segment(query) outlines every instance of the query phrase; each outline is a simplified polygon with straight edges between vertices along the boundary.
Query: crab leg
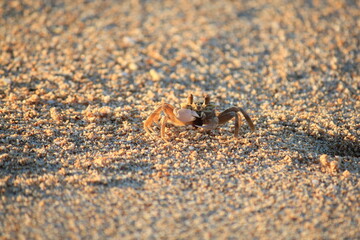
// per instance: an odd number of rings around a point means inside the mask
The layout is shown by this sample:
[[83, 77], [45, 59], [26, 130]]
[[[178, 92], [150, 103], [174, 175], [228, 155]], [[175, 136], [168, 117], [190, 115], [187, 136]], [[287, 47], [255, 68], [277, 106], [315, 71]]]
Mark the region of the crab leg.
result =
[[[230, 119], [235, 116], [235, 113], [241, 112], [245, 118], [252, 132], [253, 131], [255, 130], [255, 127], [251, 119], [247, 113], [246, 112], [246, 111], [239, 107], [232, 107], [228, 109], [219, 114], [218, 119], [219, 117], [219, 124], [223, 124], [230, 120]], [[233, 113], [229, 115], [228, 115], [229, 113]], [[232, 114], [232, 117], [231, 116]]]
[[[164, 137], [165, 137], [165, 131], [166, 123], [169, 122], [176, 126], [183, 126], [188, 125], [199, 116], [195, 111], [188, 109], [177, 109], [173, 106], [169, 104], [165, 103], [162, 103], [161, 106], [156, 109], [144, 122], [144, 128], [146, 132], [151, 135], [155, 132], [152, 128], [153, 123], [157, 123], [160, 122], [161, 132], [161, 137], [166, 141]], [[162, 112], [164, 115], [162, 118], [160, 115]], [[189, 96], [189, 101], [192, 101], [190, 97]]]
[[161, 132], [161, 138], [167, 142], [167, 140], [165, 138], [165, 129], [167, 121], [168, 118], [165, 116], [163, 116], [161, 120], [161, 129], [160, 134]]
[[255, 126], [253, 122], [249, 116], [246, 112], [246, 111], [241, 108], [238, 108], [245, 118], [251, 130], [251, 131], [255, 131]]
[[234, 136], [237, 137], [239, 132], [240, 124], [241, 121], [238, 113], [236, 113], [235, 116], [235, 125]]
[[151, 127], [154, 122], [158, 122], [160, 118], [160, 114], [162, 110], [162, 106], [160, 106], [144, 121], [144, 128], [146, 132], [150, 135], [153, 133], [154, 133], [154, 131]]
[[235, 117], [235, 134], [234, 132], [235, 137], [237, 137], [239, 132], [240, 124], [241, 121], [239, 116], [239, 112], [241, 112], [245, 118], [252, 132], [253, 130], [254, 132], [255, 127], [251, 119], [247, 113], [242, 109], [238, 107], [232, 107], [228, 109], [219, 114], [218, 119], [219, 117], [219, 124], [221, 125], [229, 121], [233, 118]]

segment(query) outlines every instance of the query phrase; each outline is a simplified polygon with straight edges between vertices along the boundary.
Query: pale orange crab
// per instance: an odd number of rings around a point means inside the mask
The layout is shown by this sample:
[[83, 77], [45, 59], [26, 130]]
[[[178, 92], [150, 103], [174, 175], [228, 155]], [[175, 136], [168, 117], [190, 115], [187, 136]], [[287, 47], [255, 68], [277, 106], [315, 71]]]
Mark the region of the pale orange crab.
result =
[[[241, 121], [239, 112], [241, 112], [245, 118], [251, 130], [254, 131], [255, 127], [249, 115], [241, 107], [232, 107], [218, 114], [215, 111], [215, 105], [210, 103], [210, 96], [206, 94], [203, 98], [204, 101], [194, 102], [192, 93], [187, 97], [187, 103], [181, 104], [180, 108], [176, 108], [168, 103], [162, 102], [160, 106], [144, 121], [144, 128], [147, 133], [151, 135], [154, 131], [152, 128], [153, 123], [160, 123], [160, 137], [166, 141], [165, 136], [165, 131], [166, 123], [170, 123], [176, 126], [184, 126], [189, 125], [206, 130], [211, 130], [215, 129], [219, 126], [224, 124], [234, 118], [235, 118], [235, 129], [234, 136], [237, 137], [238, 135]], [[162, 112], [164, 116], [160, 116]]]

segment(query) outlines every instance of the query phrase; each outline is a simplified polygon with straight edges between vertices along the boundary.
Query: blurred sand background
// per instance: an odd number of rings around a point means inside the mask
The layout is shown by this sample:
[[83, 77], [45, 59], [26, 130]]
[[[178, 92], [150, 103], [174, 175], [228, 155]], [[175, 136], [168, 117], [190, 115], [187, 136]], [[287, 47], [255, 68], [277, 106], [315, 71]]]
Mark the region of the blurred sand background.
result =
[[[360, 2], [355, 0], [253, 1], [79, 1], [1, 0], [0, 8], [0, 239], [316, 239], [359, 239], [360, 198], [359, 179], [360, 142]], [[142, 123], [162, 100], [178, 107], [191, 91], [196, 97], [208, 92], [220, 112], [232, 106], [240, 106], [247, 110], [256, 125], [256, 131], [252, 133], [244, 121], [239, 139], [233, 139], [234, 121], [210, 133], [188, 127], [167, 127], [168, 143], [145, 134]]]

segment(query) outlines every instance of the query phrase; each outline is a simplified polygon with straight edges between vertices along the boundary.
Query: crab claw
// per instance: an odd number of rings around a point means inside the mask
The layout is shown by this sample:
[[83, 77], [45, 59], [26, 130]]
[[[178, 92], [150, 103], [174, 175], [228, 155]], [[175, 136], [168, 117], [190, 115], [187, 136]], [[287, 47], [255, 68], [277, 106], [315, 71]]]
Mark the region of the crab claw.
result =
[[188, 109], [174, 109], [173, 112], [178, 119], [183, 122], [191, 122], [195, 120], [195, 119], [200, 117], [195, 111]]
[[218, 125], [218, 118], [208, 119], [205, 124], [204, 123], [203, 121], [202, 125], [195, 125], [196, 127], [201, 128], [207, 131], [216, 129]]
[[215, 129], [217, 125], [215, 124], [206, 124], [201, 126], [199, 125], [195, 125], [196, 127], [201, 128], [205, 130], [211, 130]]

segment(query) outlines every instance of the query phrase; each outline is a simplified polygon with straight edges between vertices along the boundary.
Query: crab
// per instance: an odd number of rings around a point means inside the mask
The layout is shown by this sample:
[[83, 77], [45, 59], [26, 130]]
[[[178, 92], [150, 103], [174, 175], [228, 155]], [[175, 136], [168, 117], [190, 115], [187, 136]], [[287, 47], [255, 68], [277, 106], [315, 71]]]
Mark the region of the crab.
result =
[[154, 131], [152, 127], [154, 123], [160, 123], [160, 135], [163, 140], [168, 141], [165, 137], [165, 128], [167, 123], [170, 123], [176, 126], [184, 126], [191, 125], [196, 128], [200, 128], [206, 131], [213, 130], [234, 118], [235, 120], [235, 124], [234, 137], [238, 137], [241, 120], [240, 119], [240, 111], [250, 127], [251, 131], [255, 131], [255, 126], [246, 111], [239, 107], [231, 107], [218, 114], [215, 111], [215, 105], [210, 102], [210, 97], [207, 93], [203, 97], [203, 101], [195, 102], [192, 94], [188, 95], [187, 102], [180, 105], [179, 109], [163, 101], [159, 107], [153, 112], [150, 115], [144, 122], [144, 130], [150, 135], [154, 134]]

